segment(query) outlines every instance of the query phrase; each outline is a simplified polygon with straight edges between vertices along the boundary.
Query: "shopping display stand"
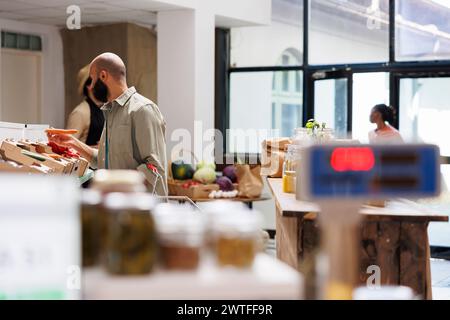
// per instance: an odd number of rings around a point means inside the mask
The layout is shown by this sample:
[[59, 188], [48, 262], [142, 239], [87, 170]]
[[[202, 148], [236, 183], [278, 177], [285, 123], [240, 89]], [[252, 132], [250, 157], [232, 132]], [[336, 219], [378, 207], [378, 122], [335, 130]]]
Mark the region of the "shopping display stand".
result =
[[[440, 192], [439, 155], [438, 147], [431, 145], [378, 145], [374, 146], [364, 145], [355, 146], [343, 145], [316, 145], [304, 150], [297, 178], [297, 199], [315, 201], [320, 208], [319, 223], [322, 229], [322, 249], [325, 259], [323, 272], [318, 292], [319, 298], [332, 299], [351, 299], [354, 288], [358, 285], [360, 228], [361, 216], [359, 212], [361, 205], [369, 200], [380, 201], [395, 197], [417, 198], [437, 196]], [[422, 274], [415, 274], [419, 278]]]

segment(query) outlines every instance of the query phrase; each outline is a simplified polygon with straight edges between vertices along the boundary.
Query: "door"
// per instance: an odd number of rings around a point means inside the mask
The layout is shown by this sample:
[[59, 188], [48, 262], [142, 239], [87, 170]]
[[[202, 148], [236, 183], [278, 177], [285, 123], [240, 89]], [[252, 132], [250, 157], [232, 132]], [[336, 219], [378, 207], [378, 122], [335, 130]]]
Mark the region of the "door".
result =
[[1, 63], [0, 67], [1, 75], [1, 98], [0, 121], [22, 123], [40, 123], [41, 117], [41, 53], [9, 49], [2, 49], [0, 53], [1, 55]]

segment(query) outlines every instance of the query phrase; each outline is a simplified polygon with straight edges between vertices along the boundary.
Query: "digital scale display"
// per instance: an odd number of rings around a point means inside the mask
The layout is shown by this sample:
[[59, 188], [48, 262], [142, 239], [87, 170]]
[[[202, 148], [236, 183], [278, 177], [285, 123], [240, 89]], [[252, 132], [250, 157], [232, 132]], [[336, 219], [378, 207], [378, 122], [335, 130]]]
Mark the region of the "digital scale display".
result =
[[306, 179], [309, 195], [315, 198], [367, 198], [378, 199], [390, 197], [423, 197], [434, 196], [438, 194], [440, 187], [439, 148], [433, 145], [408, 145], [365, 145], [351, 146], [347, 145], [337, 146], [312, 146], [306, 154], [307, 173], [302, 176]]

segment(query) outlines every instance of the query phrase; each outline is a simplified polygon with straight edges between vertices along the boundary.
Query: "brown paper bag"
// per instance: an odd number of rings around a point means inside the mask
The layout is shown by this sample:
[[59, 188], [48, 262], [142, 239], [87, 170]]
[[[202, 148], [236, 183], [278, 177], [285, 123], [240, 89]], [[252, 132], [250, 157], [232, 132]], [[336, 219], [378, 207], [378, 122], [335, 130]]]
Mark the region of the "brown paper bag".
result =
[[282, 170], [286, 152], [287, 145], [292, 143], [289, 138], [276, 138], [272, 139], [264, 140], [262, 144], [261, 161], [261, 175], [276, 178], [282, 178]]
[[263, 188], [263, 181], [261, 175], [261, 166], [259, 165], [238, 164], [236, 166], [236, 174], [238, 183], [239, 197], [250, 198], [257, 198], [261, 195]]

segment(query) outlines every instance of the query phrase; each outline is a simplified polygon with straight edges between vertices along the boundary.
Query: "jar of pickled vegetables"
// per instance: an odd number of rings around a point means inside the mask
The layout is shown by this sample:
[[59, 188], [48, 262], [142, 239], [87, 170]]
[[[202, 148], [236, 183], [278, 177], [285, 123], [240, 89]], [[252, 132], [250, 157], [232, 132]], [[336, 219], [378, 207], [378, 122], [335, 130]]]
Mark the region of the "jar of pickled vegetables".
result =
[[108, 212], [105, 208], [104, 202], [105, 198], [108, 194], [116, 192], [125, 193], [146, 192], [145, 182], [145, 178], [143, 174], [134, 170], [107, 170], [103, 169], [101, 170], [97, 170], [92, 181], [91, 188], [102, 194], [102, 203], [98, 209], [98, 213], [100, 221], [100, 228], [99, 232], [100, 236], [100, 259], [103, 260], [107, 258], [105, 256], [106, 252], [106, 242], [108, 230]]
[[83, 190], [81, 196], [81, 218], [82, 240], [82, 264], [84, 267], [93, 266], [99, 262], [101, 249], [101, 215], [102, 213], [100, 208], [102, 200], [101, 194], [97, 191], [93, 190]]
[[241, 268], [247, 268], [252, 266], [256, 255], [258, 251], [258, 242], [260, 233], [260, 214], [256, 211], [242, 210], [231, 212], [225, 216], [221, 216], [215, 225], [215, 253], [217, 262], [219, 266], [231, 266]]
[[161, 261], [163, 268], [170, 270], [194, 270], [198, 268], [200, 262], [202, 250], [204, 246], [204, 239], [205, 227], [204, 220], [201, 214], [193, 210], [190, 206], [184, 205], [176, 205], [164, 203], [157, 206], [155, 213]]
[[149, 194], [143, 193], [112, 193], [107, 195], [104, 201], [106, 210], [108, 214], [107, 219], [107, 231], [104, 266], [109, 273], [121, 275], [131, 275], [146, 274], [152, 271], [155, 265], [157, 254], [157, 244], [156, 229], [152, 212], [156, 204], [155, 198]]
[[302, 146], [291, 144], [293, 145], [288, 145], [287, 151], [283, 165], [282, 182], [283, 192], [288, 193], [295, 193], [296, 189], [296, 180], [297, 170], [300, 164], [301, 150]]

